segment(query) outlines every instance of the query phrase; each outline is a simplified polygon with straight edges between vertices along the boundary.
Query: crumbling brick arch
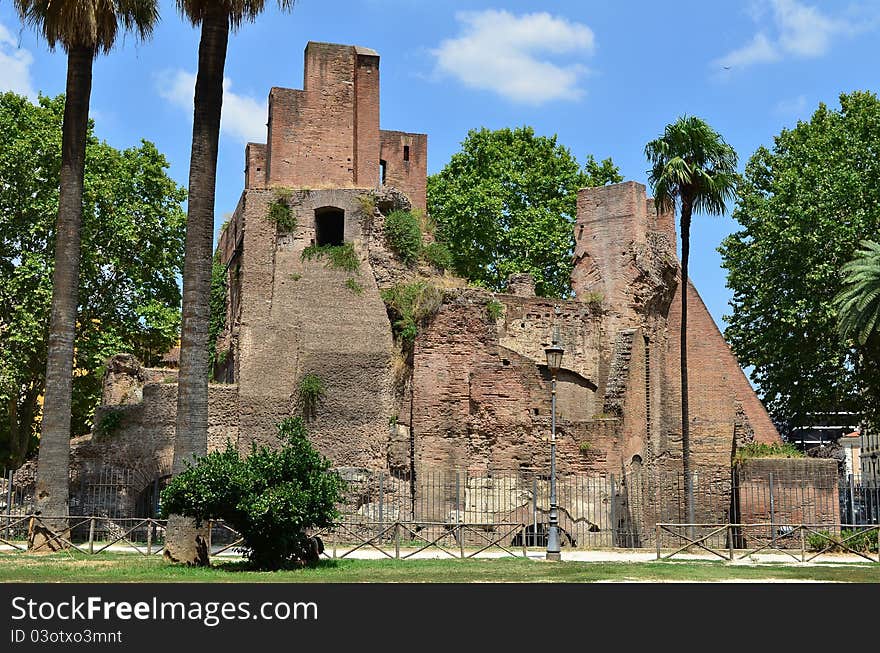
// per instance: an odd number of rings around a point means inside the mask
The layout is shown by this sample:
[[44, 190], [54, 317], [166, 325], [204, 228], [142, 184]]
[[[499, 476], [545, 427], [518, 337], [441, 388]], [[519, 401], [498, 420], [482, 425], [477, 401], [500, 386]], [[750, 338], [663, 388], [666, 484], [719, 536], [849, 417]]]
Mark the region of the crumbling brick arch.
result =
[[344, 243], [345, 231], [345, 211], [340, 208], [332, 206], [326, 206], [315, 209], [315, 244], [319, 246], [329, 245], [332, 246], [342, 245]]

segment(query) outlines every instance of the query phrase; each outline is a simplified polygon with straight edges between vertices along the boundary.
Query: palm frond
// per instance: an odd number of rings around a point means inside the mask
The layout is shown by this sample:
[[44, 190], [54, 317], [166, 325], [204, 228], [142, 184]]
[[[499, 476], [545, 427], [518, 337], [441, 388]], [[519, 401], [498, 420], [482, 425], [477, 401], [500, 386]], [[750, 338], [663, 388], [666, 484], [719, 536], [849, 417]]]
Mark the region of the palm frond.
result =
[[[237, 29], [244, 22], [253, 22], [265, 9], [266, 0], [176, 0], [177, 7], [183, 17], [187, 19], [194, 25], [199, 25], [208, 13], [219, 8], [227, 14], [231, 29]], [[295, 0], [276, 0], [282, 10], [289, 10], [295, 5]]]
[[157, 0], [13, 0], [16, 9], [23, 22], [41, 32], [52, 50], [59, 44], [66, 51], [78, 47], [90, 48], [96, 53], [112, 50], [120, 27], [133, 32], [138, 38], [145, 39], [150, 36], [159, 16]]
[[663, 135], [647, 144], [644, 152], [652, 167], [647, 173], [658, 210], [670, 210], [678, 200], [685, 199], [696, 211], [719, 215], [725, 211], [727, 202], [735, 199], [738, 176], [736, 172], [737, 156], [733, 148], [703, 120], [693, 116], [683, 116], [665, 128]]
[[880, 335], [880, 242], [866, 240], [861, 243], [862, 249], [856, 252], [855, 258], [843, 265], [841, 269], [845, 286], [834, 299], [839, 315], [838, 324], [840, 333], [844, 338], [851, 339], [858, 345], [863, 346], [874, 335]]

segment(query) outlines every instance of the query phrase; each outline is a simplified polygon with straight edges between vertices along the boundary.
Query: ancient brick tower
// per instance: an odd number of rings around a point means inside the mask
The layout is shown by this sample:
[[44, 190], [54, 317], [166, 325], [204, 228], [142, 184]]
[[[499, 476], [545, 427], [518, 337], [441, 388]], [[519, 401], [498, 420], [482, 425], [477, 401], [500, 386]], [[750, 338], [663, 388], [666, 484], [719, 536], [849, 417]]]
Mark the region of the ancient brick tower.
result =
[[[575, 235], [574, 300], [536, 298], [528, 279], [518, 279], [504, 295], [456, 284], [426, 263], [408, 267], [389, 249], [384, 232], [385, 217], [394, 209], [426, 209], [427, 136], [379, 129], [379, 57], [374, 51], [354, 46], [309, 43], [306, 48], [303, 89], [271, 89], [266, 144], [247, 144], [244, 190], [234, 214], [217, 245], [228, 279], [226, 329], [217, 344], [216, 381], [210, 389], [210, 447], [222, 446], [227, 439], [247, 448], [252, 441], [272, 442], [278, 420], [302, 412], [299, 383], [309, 373], [321, 377], [325, 394], [311, 415], [310, 438], [336, 465], [406, 475], [414, 470], [471, 471], [546, 469], [548, 460], [549, 382], [543, 350], [557, 326], [566, 349], [558, 386], [560, 473], [602, 476], [647, 468], [680, 469], [678, 337], [680, 289], [673, 214], [657, 214], [642, 185], [632, 182], [579, 191]], [[728, 478], [731, 455], [737, 444], [748, 440], [775, 441], [779, 437], [696, 291], [689, 287], [692, 441], [693, 466]], [[129, 442], [160, 474], [169, 467], [177, 392], [172, 371], [135, 370], [123, 365], [108, 376], [108, 384], [134, 388], [121, 394], [107, 391], [108, 405], [124, 394], [125, 419], [116, 442]], [[439, 287], [436, 310], [422, 323], [411, 350], [405, 351], [396, 339], [381, 291], [418, 280]], [[341, 269], [314, 251], [325, 244], [350, 247], [355, 263]], [[292, 219], [283, 223], [270, 220], [270, 207], [282, 200]]]

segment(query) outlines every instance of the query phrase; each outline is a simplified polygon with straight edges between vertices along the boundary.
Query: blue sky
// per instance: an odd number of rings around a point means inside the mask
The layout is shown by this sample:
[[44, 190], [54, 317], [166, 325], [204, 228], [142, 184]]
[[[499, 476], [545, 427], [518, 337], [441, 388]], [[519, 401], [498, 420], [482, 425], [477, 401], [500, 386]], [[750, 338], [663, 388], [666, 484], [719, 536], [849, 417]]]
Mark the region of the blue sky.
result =
[[[699, 115], [721, 133], [740, 154], [740, 169], [759, 145], [771, 145], [774, 134], [810, 116], [821, 101], [836, 108], [839, 93], [880, 88], [877, 38], [880, 31], [880, 0], [831, 1], [809, 0], [673, 0], [667, 1], [423, 2], [411, 0], [298, 1], [292, 13], [279, 13], [270, 0], [266, 13], [231, 36], [226, 69], [227, 85], [218, 169], [216, 227], [234, 210], [243, 185], [243, 150], [246, 140], [265, 140], [265, 104], [270, 86], [302, 87], [302, 52], [308, 40], [364, 45], [378, 50], [381, 60], [381, 127], [429, 134], [429, 173], [440, 171], [471, 128], [531, 125], [539, 134], [557, 135], [582, 163], [589, 154], [613, 159], [627, 179], [646, 183], [645, 145], [681, 114]], [[155, 142], [171, 163], [170, 174], [183, 185], [187, 184], [192, 110], [192, 85], [197, 63], [198, 31], [180, 19], [173, 2], [161, 0], [162, 19], [149, 43], [125, 37], [114, 52], [95, 61], [92, 103], [97, 135], [118, 148], [136, 145], [141, 138]], [[9, 2], [0, 5], [0, 90], [55, 95], [64, 91], [66, 61], [62, 51], [51, 52], [31, 29], [22, 27]], [[692, 230], [691, 276], [719, 325], [730, 297], [716, 247], [737, 225], [728, 218], [697, 217]]]

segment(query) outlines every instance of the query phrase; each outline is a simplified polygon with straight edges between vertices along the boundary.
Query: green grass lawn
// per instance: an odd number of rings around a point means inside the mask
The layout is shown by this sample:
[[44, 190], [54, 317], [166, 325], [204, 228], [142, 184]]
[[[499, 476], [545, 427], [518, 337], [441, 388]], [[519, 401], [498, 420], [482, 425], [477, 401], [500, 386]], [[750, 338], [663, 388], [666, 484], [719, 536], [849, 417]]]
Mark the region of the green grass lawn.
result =
[[880, 564], [845, 563], [834, 565], [765, 564], [729, 565], [721, 561], [583, 562], [551, 562], [521, 559], [411, 560], [325, 560], [314, 568], [273, 572], [250, 571], [243, 562], [219, 561], [209, 568], [191, 568], [167, 564], [160, 556], [146, 557], [132, 554], [104, 553], [90, 556], [76, 552], [41, 555], [22, 553], [0, 553], [0, 582], [315, 582], [322, 583], [401, 582], [414, 583], [523, 582], [670, 581], [703, 582], [710, 581], [805, 580], [871, 583], [880, 582]]

